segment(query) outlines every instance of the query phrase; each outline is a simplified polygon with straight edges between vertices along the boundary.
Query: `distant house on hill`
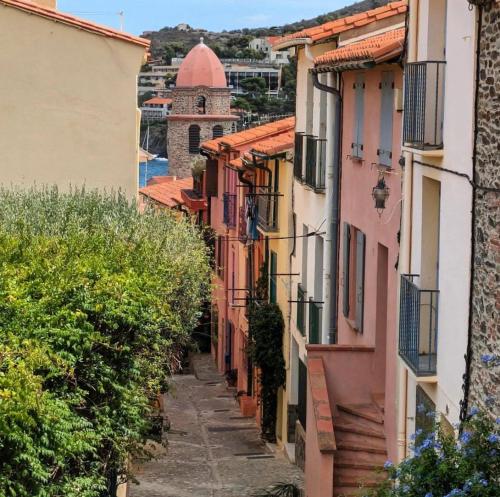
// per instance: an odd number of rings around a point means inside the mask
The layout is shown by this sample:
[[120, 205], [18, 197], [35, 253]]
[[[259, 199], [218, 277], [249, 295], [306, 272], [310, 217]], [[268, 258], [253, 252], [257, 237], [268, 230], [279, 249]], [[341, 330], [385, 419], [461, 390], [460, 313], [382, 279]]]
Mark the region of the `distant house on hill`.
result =
[[84, 185], [88, 188], [121, 189], [130, 198], [136, 198], [138, 187], [138, 142], [140, 117], [137, 107], [137, 76], [150, 44], [148, 40], [103, 27], [56, 10], [56, 0], [0, 0], [0, 67], [8, 68], [9, 78], [3, 78], [0, 99], [0, 133], [3, 152], [0, 168], [0, 185], [57, 185], [62, 189]]
[[186, 32], [191, 31], [191, 26], [190, 28], [189, 24], [183, 23], [181, 23], [177, 25], [175, 29], [178, 31], [181, 31]]

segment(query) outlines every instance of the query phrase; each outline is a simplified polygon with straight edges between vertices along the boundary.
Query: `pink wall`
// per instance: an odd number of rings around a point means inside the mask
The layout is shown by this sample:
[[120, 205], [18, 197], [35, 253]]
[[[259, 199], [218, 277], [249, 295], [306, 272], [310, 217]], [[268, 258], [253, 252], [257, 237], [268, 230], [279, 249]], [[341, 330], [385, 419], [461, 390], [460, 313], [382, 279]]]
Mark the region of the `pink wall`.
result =
[[[364, 328], [362, 333], [356, 332], [343, 314], [343, 247], [340, 243], [338, 344], [364, 345], [375, 347], [374, 362], [375, 375], [381, 377], [385, 374], [385, 422], [389, 456], [394, 459], [397, 455], [396, 399], [397, 331], [396, 327], [397, 305], [397, 265], [399, 248], [397, 236], [400, 227], [401, 171], [398, 161], [401, 154], [401, 112], [393, 111], [392, 170], [385, 175], [385, 181], [391, 192], [381, 217], [376, 210], [372, 196], [372, 190], [378, 179], [377, 163], [380, 134], [381, 91], [379, 85], [383, 71], [393, 71], [396, 90], [402, 88], [402, 70], [396, 65], [387, 65], [365, 71], [363, 162], [355, 161], [348, 157], [353, 139], [355, 109], [355, 96], [353, 86], [357, 71], [344, 73], [344, 95], [341, 197], [341, 235], [345, 221], [366, 234], [364, 297]], [[377, 299], [377, 281], [380, 291], [384, 292], [383, 283], [387, 282], [387, 296], [380, 293]], [[387, 274], [381, 274], [380, 268], [386, 268]], [[381, 318], [386, 311], [386, 320]], [[384, 393], [383, 386], [381, 391], [374, 393]], [[388, 250], [380, 248], [379, 243]]]

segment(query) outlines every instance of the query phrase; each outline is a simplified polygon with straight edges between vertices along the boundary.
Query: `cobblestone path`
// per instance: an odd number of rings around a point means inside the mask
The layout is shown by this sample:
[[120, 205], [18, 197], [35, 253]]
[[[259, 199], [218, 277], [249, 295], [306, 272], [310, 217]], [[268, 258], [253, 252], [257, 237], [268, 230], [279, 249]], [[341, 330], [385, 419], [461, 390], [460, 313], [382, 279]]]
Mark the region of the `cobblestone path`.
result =
[[195, 375], [175, 376], [173, 391], [165, 398], [166, 410], [171, 423], [166, 453], [135, 470], [140, 485], [129, 484], [129, 497], [250, 497], [257, 490], [279, 482], [301, 481], [302, 472], [278, 452], [273, 453], [261, 441], [254, 419], [242, 417], [233, 395], [227, 391], [224, 378], [217, 373], [209, 355], [198, 355], [193, 359]]

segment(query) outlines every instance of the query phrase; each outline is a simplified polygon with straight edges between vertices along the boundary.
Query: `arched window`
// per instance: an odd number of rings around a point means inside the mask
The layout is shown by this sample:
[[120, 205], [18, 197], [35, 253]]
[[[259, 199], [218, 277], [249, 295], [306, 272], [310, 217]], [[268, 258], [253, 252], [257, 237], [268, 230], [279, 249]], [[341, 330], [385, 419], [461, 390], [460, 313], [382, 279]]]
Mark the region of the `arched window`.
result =
[[213, 128], [213, 139], [219, 138], [223, 136], [224, 135], [224, 131], [222, 126], [220, 125], [215, 125]]
[[196, 100], [196, 110], [198, 114], [206, 114], [206, 98], [203, 96], [198, 96]]
[[197, 125], [191, 125], [188, 132], [189, 136], [189, 153], [193, 154], [197, 154], [199, 153], [200, 145], [200, 127]]

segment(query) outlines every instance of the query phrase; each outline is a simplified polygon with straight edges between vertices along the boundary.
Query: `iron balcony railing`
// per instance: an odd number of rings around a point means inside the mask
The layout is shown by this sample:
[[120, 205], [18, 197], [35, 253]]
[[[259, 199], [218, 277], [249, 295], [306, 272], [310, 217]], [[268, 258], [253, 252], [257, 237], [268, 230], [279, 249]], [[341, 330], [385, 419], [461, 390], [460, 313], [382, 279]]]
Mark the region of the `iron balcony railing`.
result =
[[321, 328], [321, 322], [322, 306], [311, 299], [309, 301], [309, 344], [320, 344]]
[[231, 227], [235, 227], [236, 225], [237, 210], [236, 199], [236, 194], [224, 193], [223, 196], [223, 222], [226, 226]]
[[306, 147], [306, 166], [305, 183], [316, 190], [321, 190], [325, 188], [326, 158], [326, 139], [319, 139], [313, 136], [307, 136]]
[[305, 327], [306, 307], [306, 303], [305, 297], [306, 293], [302, 286], [298, 283], [297, 294], [297, 328], [304, 337], [305, 333]]
[[258, 224], [260, 228], [266, 231], [278, 231], [278, 220], [279, 194], [268, 188], [259, 188], [257, 191], [258, 219]]
[[438, 309], [439, 290], [421, 290], [414, 281], [420, 276], [416, 275], [401, 275], [400, 302], [399, 354], [417, 376], [431, 376], [436, 374], [437, 358]]
[[405, 68], [405, 94], [403, 140], [404, 145], [418, 149], [443, 149], [444, 92], [445, 88], [445, 61], [428, 61], [408, 63]]
[[302, 181], [303, 177], [303, 163], [304, 141], [304, 135], [301, 133], [295, 133], [295, 137], [294, 160], [294, 175], [296, 179]]

